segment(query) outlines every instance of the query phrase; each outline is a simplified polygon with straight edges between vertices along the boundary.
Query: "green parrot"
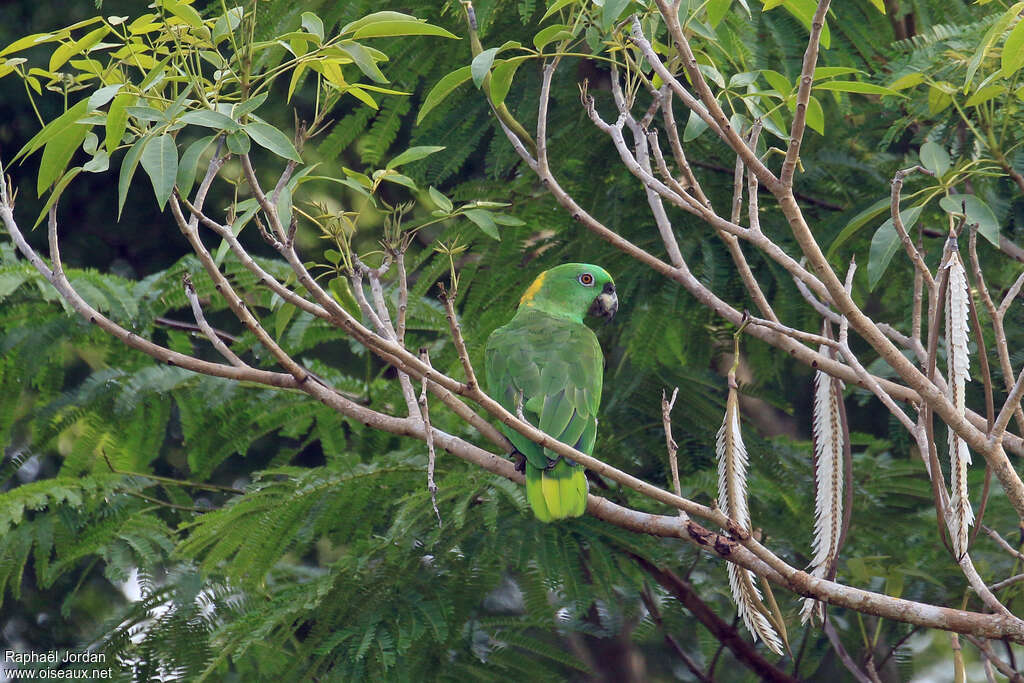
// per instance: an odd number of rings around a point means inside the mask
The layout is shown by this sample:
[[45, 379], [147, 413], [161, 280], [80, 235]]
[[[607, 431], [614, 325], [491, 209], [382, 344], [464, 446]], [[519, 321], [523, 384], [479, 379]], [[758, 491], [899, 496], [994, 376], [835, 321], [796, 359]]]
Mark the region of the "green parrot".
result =
[[[586, 454], [593, 453], [603, 378], [603, 356], [596, 335], [582, 322], [586, 313], [612, 319], [619, 306], [613, 278], [602, 268], [591, 264], [567, 263], [541, 273], [523, 294], [516, 313], [510, 322], [492, 332], [485, 349], [485, 371], [489, 393], [511, 413], [523, 416], [530, 424]], [[512, 429], [502, 428], [524, 460], [527, 498], [537, 518], [545, 522], [582, 515], [585, 510], [588, 488], [583, 466], [539, 446]]]

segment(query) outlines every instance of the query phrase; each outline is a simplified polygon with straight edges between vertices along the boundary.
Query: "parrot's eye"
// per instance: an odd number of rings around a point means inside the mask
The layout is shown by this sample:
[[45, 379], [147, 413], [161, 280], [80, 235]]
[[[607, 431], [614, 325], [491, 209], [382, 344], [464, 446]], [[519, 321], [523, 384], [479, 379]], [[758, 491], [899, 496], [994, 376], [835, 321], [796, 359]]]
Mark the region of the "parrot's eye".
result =
[[592, 274], [588, 273], [582, 273], [578, 278], [578, 280], [582, 285], [587, 286], [593, 286], [594, 282], [594, 278]]

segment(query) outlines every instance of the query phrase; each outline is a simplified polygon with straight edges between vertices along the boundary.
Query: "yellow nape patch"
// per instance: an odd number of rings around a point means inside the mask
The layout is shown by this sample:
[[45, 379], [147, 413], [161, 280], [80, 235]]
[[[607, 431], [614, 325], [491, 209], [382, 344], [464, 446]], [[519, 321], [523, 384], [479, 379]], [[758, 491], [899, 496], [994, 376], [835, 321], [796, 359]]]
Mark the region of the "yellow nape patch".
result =
[[520, 305], [529, 304], [541, 288], [548, 272], [546, 271], [539, 275], [523, 294], [519, 303]]

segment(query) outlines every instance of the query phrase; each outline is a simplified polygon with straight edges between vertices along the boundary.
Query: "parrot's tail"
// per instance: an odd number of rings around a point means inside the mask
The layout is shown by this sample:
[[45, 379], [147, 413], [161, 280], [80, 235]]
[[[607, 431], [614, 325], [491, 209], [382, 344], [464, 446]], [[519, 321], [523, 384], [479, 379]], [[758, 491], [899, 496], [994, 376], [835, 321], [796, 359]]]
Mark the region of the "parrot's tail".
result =
[[560, 458], [552, 468], [540, 469], [526, 462], [526, 488], [527, 498], [537, 518], [545, 523], [561, 519], [581, 516], [585, 511], [588, 492], [588, 484], [582, 466], [570, 463], [564, 459]]

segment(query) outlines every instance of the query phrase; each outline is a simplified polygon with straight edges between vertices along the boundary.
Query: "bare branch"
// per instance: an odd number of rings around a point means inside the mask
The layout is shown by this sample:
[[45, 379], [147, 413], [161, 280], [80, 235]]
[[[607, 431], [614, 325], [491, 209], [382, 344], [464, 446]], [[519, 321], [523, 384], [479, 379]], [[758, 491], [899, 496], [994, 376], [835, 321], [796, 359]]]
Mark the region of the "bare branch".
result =
[[696, 112], [733, 150], [742, 155], [744, 162], [766, 186], [775, 186], [779, 181], [772, 173], [743, 142], [738, 133], [732, 127], [727, 117], [711, 91], [698, 67], [696, 58], [679, 23], [678, 14], [674, 13], [665, 0], [656, 0], [687, 74], [704, 105], [699, 104], [683, 87], [679, 80], [668, 71], [644, 35], [638, 18], [633, 15], [632, 37], [651, 66], [687, 107]]
[[1001, 673], [1008, 678], [1011, 683], [1020, 683], [1024, 682], [1024, 677], [1019, 672], [996, 655], [986, 641], [981, 638], [968, 634], [964, 635], [982, 654], [986, 662], [990, 662]]
[[1017, 574], [994, 584], [989, 587], [991, 591], [995, 592], [1014, 584], [1024, 581], [1024, 574]]
[[186, 273], [183, 278], [184, 289], [189, 300], [198, 327], [221, 355], [233, 365], [237, 367], [248, 367], [224, 342], [206, 320], [198, 297], [189, 275]]
[[[424, 425], [425, 439], [428, 451], [427, 481], [433, 509], [438, 521], [438, 526], [442, 527], [442, 519], [437, 504], [436, 496], [438, 488], [434, 480], [434, 476], [436, 457], [432, 428], [431, 427], [427, 395], [428, 391], [428, 381], [424, 378], [419, 398], [419, 409]], [[420, 356], [424, 363], [430, 364], [428, 348], [424, 347], [420, 349]]]
[[870, 677], [860, 668], [849, 654], [843, 645], [830, 618], [826, 617], [823, 625], [823, 629], [831, 645], [833, 650], [844, 666], [859, 683], [873, 683]]
[[453, 342], [466, 375], [466, 386], [471, 392], [480, 388], [476, 376], [475, 371], [470, 360], [467, 348], [462, 334], [461, 327], [454, 309], [454, 300], [457, 294], [456, 290], [446, 291], [442, 285], [441, 292], [441, 299], [444, 306]]
[[[673, 391], [671, 399], [667, 399], [663, 389], [661, 403], [663, 427], [665, 433], [666, 447], [669, 458], [670, 468], [673, 480], [673, 484], [676, 495], [682, 497], [681, 485], [679, 475], [677, 456], [678, 446], [672, 435], [671, 412], [678, 394], [678, 386]], [[680, 511], [679, 515], [685, 519], [685, 513]]]
[[1012, 546], [997, 532], [993, 529], [985, 525], [981, 525], [982, 530], [1000, 546], [1000, 547], [1017, 560], [1024, 562], [1024, 554]]
[[780, 185], [788, 189], [792, 188], [794, 175], [799, 158], [800, 147], [805, 130], [807, 107], [811, 94], [811, 88], [818, 55], [819, 43], [827, 12], [830, 4], [829, 0], [819, 0], [817, 8], [811, 22], [811, 29], [803, 60], [797, 94], [795, 111], [790, 133], [789, 145], [779, 180]]
[[891, 183], [891, 194], [890, 211], [894, 227], [904, 246], [905, 250], [918, 273], [930, 289], [935, 288], [935, 281], [922, 256], [911, 240], [903, 223], [900, 210], [900, 195], [905, 177], [911, 173], [918, 171], [930, 175], [935, 175], [920, 165], [897, 171]]

